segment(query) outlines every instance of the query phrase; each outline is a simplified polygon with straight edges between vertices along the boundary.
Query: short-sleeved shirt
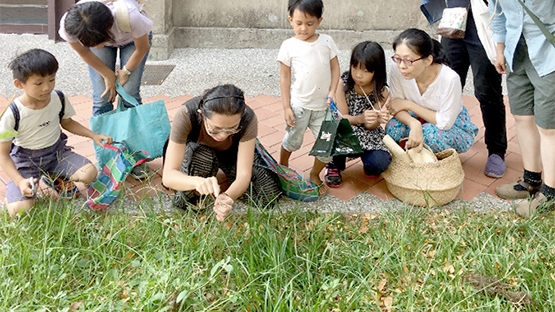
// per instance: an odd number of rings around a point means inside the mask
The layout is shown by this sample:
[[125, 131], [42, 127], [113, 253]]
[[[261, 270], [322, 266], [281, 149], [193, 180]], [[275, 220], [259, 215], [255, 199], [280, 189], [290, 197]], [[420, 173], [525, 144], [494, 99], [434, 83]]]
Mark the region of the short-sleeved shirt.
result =
[[[198, 105], [200, 101], [201, 97], [197, 97], [188, 101], [180, 107], [174, 116], [172, 123], [170, 138], [174, 142], [180, 144], [184, 144], [189, 141], [193, 141], [200, 144], [207, 146], [217, 151], [224, 151], [232, 148], [237, 148], [239, 142], [244, 142], [249, 141], [257, 137], [258, 123], [257, 118], [251, 108], [247, 106], [241, 119], [239, 132], [229, 136], [223, 141], [219, 142], [213, 139], [206, 131], [203, 118], [197, 111]], [[193, 133], [199, 133], [196, 137], [191, 137]]]
[[[8, 142], [13, 140], [14, 144], [28, 149], [37, 150], [52, 146], [58, 141], [61, 132], [59, 115], [62, 108], [61, 102], [59, 97], [54, 90], [51, 94], [51, 99], [48, 105], [41, 109], [31, 109], [23, 105], [19, 99], [14, 100], [20, 114], [18, 131], [17, 136], [0, 139], [1, 142]], [[15, 131], [15, 119], [11, 109], [7, 108], [0, 120], [0, 133], [7, 131]], [[75, 115], [75, 111], [66, 96], [65, 103], [65, 109], [63, 119], [70, 118]]]
[[338, 55], [338, 49], [332, 38], [328, 35], [323, 34], [319, 34], [317, 39], [313, 42], [308, 42], [297, 39], [293, 37], [285, 40], [282, 44], [278, 54], [277, 61], [291, 68], [292, 73], [291, 94], [290, 105], [301, 107], [310, 110], [325, 110], [327, 106], [325, 102], [328, 95], [331, 83], [331, 70], [330, 61]]
[[415, 80], [415, 79], [408, 80], [404, 78], [395, 63], [392, 63], [389, 79], [390, 93], [390, 98], [399, 98], [409, 100], [425, 108], [432, 110], [436, 112], [436, 125], [439, 129], [446, 130], [450, 129], [454, 124], [463, 107], [462, 100], [462, 89], [459, 77], [457, 73], [447, 66], [443, 65], [436, 79], [430, 84], [425, 92], [421, 95]]
[[[104, 4], [111, 10], [114, 17], [114, 23], [111, 29], [112, 34], [114, 38], [114, 42], [107, 43], [107, 46], [113, 46], [117, 47], [125, 45], [131, 42], [136, 38], [139, 38], [149, 33], [152, 29], [153, 23], [144, 11], [140, 11], [140, 4], [135, 0], [119, 0], [125, 3], [129, 10], [129, 19], [132, 30], [131, 32], [124, 32], [118, 27], [115, 12], [115, 7], [111, 1]], [[67, 11], [60, 20], [59, 36], [68, 42], [78, 42], [78, 39], [70, 36], [65, 29], [65, 19], [67, 15]]]

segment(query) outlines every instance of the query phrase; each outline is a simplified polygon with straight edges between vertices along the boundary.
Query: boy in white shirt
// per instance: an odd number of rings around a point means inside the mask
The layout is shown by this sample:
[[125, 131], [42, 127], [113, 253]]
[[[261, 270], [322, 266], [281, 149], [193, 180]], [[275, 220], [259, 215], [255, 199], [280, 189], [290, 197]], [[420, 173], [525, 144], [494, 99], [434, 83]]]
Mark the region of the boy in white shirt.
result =
[[[318, 134], [328, 105], [332, 101], [339, 82], [340, 70], [337, 56], [338, 49], [333, 40], [329, 35], [315, 33], [322, 20], [323, 4], [322, 0], [290, 0], [288, 6], [290, 24], [295, 32], [295, 36], [284, 41], [281, 46], [277, 59], [280, 64], [280, 83], [285, 119], [287, 126], [280, 154], [280, 164], [287, 166], [292, 152], [301, 148], [305, 130], [309, 128], [316, 138]], [[331, 157], [327, 158], [315, 158], [310, 174], [310, 181], [318, 185], [323, 185], [319, 175], [327, 162], [331, 161]], [[292, 72], [294, 77], [292, 82]]]
[[54, 90], [56, 73], [58, 69], [58, 62], [52, 54], [42, 49], [32, 49], [16, 57], [9, 66], [13, 73], [15, 86], [25, 93], [13, 101], [0, 118], [0, 165], [10, 180], [7, 184], [6, 191], [7, 210], [12, 217], [22, 210], [28, 211], [34, 204], [36, 196], [35, 188], [41, 175], [46, 176], [45, 182], [54, 179], [50, 182], [61, 197], [73, 197], [77, 190], [72, 181], [79, 181], [89, 185], [96, 178], [98, 169], [86, 158], [73, 152], [67, 145], [67, 136], [61, 131], [60, 126], [71, 133], [90, 138], [97, 144], [109, 143], [113, 140], [108, 136], [93, 132], [71, 118], [76, 113], [68, 100], [63, 98], [63, 93]]

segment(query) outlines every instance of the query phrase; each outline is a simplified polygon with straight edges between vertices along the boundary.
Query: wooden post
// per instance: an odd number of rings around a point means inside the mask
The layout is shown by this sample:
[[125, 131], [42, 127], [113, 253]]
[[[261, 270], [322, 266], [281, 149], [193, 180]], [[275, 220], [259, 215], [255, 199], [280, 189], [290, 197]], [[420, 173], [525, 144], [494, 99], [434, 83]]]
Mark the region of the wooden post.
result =
[[49, 39], [53, 39], [56, 42], [62, 41], [58, 33], [58, 31], [60, 24], [60, 20], [65, 13], [71, 6], [77, 2], [77, 0], [48, 0], [48, 35]]

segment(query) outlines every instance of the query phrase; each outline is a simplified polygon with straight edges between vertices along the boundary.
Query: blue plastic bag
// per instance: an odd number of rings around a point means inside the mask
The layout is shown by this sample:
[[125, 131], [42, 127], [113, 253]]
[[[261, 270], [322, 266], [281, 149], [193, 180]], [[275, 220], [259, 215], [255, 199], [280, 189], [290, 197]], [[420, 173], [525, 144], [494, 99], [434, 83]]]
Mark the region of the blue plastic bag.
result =
[[[91, 117], [89, 121], [92, 130], [98, 133], [105, 134], [111, 136], [114, 141], [121, 142], [128, 148], [131, 153], [139, 151], [145, 151], [150, 155], [150, 159], [154, 159], [162, 156], [164, 144], [170, 133], [170, 123], [166, 108], [163, 100], [156, 101], [148, 104], [139, 105], [135, 98], [129, 95], [118, 82], [116, 89], [119, 96], [118, 106], [115, 110], [96, 116]], [[115, 151], [103, 148], [94, 144], [96, 158], [101, 169], [110, 159], [115, 157]], [[131, 108], [125, 108], [123, 104], [123, 99], [130, 104], [136, 106]]]

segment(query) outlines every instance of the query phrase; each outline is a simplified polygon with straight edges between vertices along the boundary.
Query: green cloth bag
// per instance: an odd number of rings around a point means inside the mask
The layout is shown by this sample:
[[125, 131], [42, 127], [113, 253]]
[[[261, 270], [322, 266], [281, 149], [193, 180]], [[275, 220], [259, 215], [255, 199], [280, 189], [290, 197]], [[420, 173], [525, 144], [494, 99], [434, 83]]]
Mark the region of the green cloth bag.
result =
[[[162, 156], [164, 144], [170, 133], [170, 123], [167, 111], [163, 100], [159, 100], [148, 104], [139, 105], [135, 98], [128, 94], [117, 81], [116, 90], [119, 96], [118, 104], [115, 110], [96, 116], [92, 116], [89, 121], [93, 131], [111, 136], [115, 142], [121, 142], [128, 148], [131, 153], [139, 151], [146, 151], [150, 156], [150, 160], [157, 158]], [[96, 158], [101, 169], [112, 158], [116, 157], [116, 152], [112, 150], [103, 148], [94, 144]], [[123, 99], [130, 104], [135, 106], [131, 108], [124, 108]]]
[[[327, 157], [343, 155], [350, 155], [363, 153], [358, 137], [354, 133], [351, 124], [347, 119], [335, 117], [335, 115], [339, 113], [334, 103], [332, 102], [327, 110], [318, 135], [309, 155], [319, 157]], [[328, 115], [331, 116], [328, 120]]]

